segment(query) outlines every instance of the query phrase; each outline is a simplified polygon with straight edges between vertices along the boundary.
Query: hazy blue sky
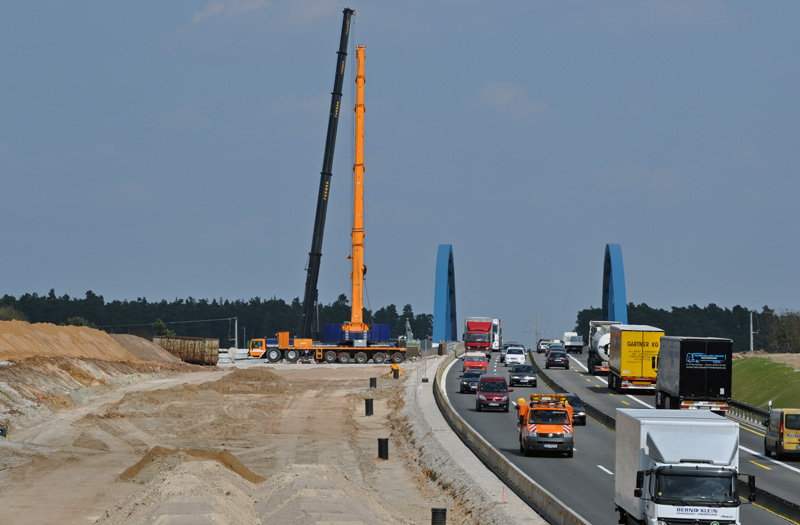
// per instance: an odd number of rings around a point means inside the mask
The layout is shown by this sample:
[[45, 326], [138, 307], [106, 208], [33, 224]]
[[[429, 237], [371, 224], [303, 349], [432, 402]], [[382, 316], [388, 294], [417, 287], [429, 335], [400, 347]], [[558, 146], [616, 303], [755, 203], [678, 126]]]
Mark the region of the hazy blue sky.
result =
[[[800, 310], [800, 183], [797, 172], [800, 165], [800, 2], [644, 0], [640, 1], [527, 1], [487, 2], [467, 1], [350, 3], [357, 12], [351, 45], [366, 45], [366, 256], [369, 299], [373, 308], [410, 303], [416, 312], [432, 312], [435, 257], [440, 242], [454, 245], [459, 324], [466, 315], [502, 317], [507, 338], [529, 340], [537, 312], [553, 335], [573, 327], [578, 309], [601, 304], [603, 249], [611, 241], [623, 247], [628, 301], [666, 308], [693, 304]], [[213, 0], [154, 2], [3, 2], [0, 6], [0, 62], [1, 293], [49, 292], [82, 297], [87, 289], [111, 299], [302, 297], [341, 21], [342, 3], [326, 1]], [[349, 266], [352, 161], [352, 111], [346, 110], [340, 124], [320, 278], [320, 299], [327, 303], [350, 291]], [[343, 106], [351, 109], [354, 55], [349, 54]]]

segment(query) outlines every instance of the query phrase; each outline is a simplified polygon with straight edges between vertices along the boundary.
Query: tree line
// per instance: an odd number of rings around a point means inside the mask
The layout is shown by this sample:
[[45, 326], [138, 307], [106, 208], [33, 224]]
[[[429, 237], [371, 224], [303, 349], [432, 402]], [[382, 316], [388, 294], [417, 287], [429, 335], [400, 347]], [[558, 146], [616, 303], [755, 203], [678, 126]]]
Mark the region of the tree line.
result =
[[[234, 318], [238, 318], [240, 346], [244, 346], [243, 340], [258, 337], [273, 337], [280, 331], [296, 332], [300, 325], [301, 315], [301, 303], [298, 297], [289, 303], [275, 297], [268, 299], [255, 297], [248, 300], [206, 299], [189, 298], [151, 302], [146, 299], [105, 301], [102, 295], [87, 291], [84, 298], [57, 295], [52, 288], [47, 295], [25, 294], [18, 298], [5, 294], [0, 301], [0, 320], [23, 320], [33, 323], [50, 323], [58, 325], [78, 325], [94, 327], [110, 333], [133, 334], [148, 338], [157, 332], [192, 337], [218, 338], [223, 349], [233, 345], [236, 335]], [[405, 305], [400, 313], [394, 303], [374, 311], [364, 309], [364, 319], [369, 323], [389, 324], [392, 338], [406, 334], [406, 319], [417, 339], [428, 338], [432, 334], [433, 318], [431, 314], [414, 314], [411, 304]], [[351, 309], [347, 296], [341, 293], [335, 302], [318, 306], [319, 326], [350, 321]]]
[[[734, 351], [739, 352], [750, 350], [750, 310], [738, 305], [730, 309], [720, 307], [714, 303], [702, 308], [696, 305], [684, 307], [672, 307], [669, 311], [662, 309], [654, 309], [644, 303], [638, 305], [632, 303], [628, 305], [628, 324], [649, 325], [663, 329], [666, 335], [675, 336], [715, 337], [732, 339]], [[800, 353], [800, 313], [788, 311], [783, 313], [777, 313], [765, 305], [760, 312], [753, 312], [753, 349], [777, 353]], [[602, 309], [591, 307], [578, 312], [575, 330], [587, 340], [589, 320], [602, 320]]]

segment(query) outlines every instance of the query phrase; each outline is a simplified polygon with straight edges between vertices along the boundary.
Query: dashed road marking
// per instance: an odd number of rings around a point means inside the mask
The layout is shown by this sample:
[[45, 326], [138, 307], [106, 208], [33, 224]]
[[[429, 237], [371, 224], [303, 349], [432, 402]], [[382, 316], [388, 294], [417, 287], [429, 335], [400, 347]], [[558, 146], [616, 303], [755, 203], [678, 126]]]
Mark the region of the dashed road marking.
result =
[[603, 466], [601, 465], [597, 465], [597, 467], [608, 474], [613, 476], [614, 474], [614, 473]]

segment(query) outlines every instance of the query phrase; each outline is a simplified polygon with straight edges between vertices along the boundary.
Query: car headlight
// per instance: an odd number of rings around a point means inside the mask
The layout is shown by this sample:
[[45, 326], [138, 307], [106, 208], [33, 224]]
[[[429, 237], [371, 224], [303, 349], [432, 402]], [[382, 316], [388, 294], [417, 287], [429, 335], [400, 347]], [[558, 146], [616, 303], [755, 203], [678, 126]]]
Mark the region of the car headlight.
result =
[[584, 416], [586, 415], [586, 413], [582, 411], [577, 413], [579, 414], [577, 415]]
[[508, 401], [508, 396], [503, 396], [501, 400], [502, 401]]
[[564, 435], [564, 437], [571, 437], [572, 435], [572, 433], [570, 432], [565, 432]]
[[486, 399], [484, 395], [480, 394], [479, 393], [478, 397], [480, 400], [485, 401]]

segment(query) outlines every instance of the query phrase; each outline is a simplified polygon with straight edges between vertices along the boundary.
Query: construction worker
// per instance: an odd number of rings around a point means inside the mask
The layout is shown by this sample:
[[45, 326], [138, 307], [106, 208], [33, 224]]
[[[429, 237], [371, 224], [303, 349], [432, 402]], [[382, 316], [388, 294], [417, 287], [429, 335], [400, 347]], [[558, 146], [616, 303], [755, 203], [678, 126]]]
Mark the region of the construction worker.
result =
[[517, 422], [518, 420], [518, 429], [524, 425], [525, 417], [528, 411], [529, 406], [524, 398], [520, 397], [515, 403], [515, 408], [518, 413]]

